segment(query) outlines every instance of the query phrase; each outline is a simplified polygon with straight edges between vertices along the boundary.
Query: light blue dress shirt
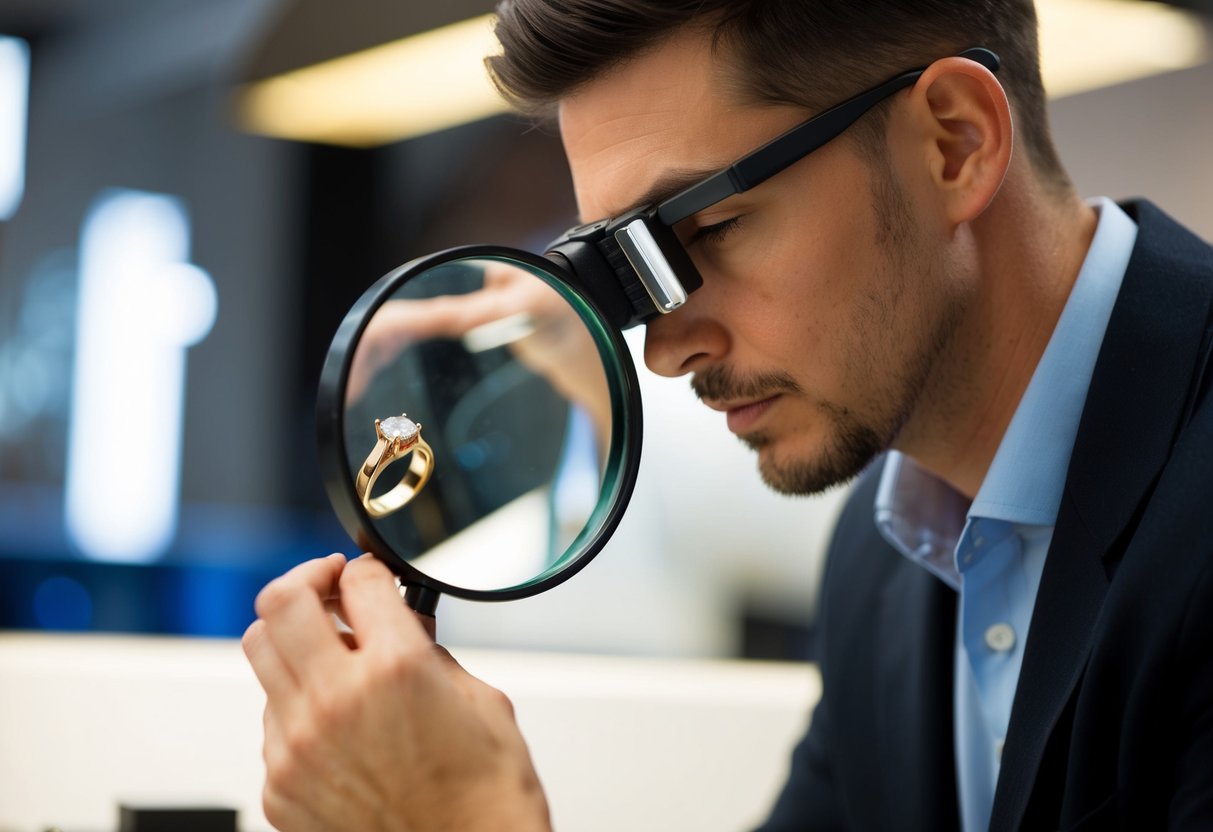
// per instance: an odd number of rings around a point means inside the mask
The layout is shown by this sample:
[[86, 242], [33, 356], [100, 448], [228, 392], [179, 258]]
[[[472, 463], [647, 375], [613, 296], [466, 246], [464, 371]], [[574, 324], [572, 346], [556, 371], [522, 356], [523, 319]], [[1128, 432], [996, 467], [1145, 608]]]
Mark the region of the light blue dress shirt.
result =
[[876, 523], [890, 544], [959, 591], [954, 674], [954, 725], [956, 765], [963, 829], [972, 832], [988, 828], [1001, 754], [1035, 600], [1056, 519], [1068, 466], [1095, 362], [1136, 238], [1137, 225], [1112, 201], [1101, 197], [1091, 203], [1100, 215], [1095, 235], [1058, 322], [972, 504], [952, 488], [898, 452], [890, 452], [883, 468], [875, 505]]

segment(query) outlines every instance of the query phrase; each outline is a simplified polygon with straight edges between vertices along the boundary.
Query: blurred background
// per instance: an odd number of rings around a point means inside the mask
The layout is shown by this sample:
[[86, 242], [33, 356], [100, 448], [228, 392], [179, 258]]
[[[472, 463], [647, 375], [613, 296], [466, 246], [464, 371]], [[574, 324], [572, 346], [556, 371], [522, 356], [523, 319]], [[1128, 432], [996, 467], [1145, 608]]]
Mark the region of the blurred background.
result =
[[[510, 115], [486, 86], [479, 59], [490, 49], [488, 3], [391, 0], [0, 0], [0, 629], [236, 636], [252, 619], [252, 600], [263, 583], [305, 558], [352, 549], [324, 497], [316, 459], [313, 412], [316, 381], [330, 339], [349, 306], [379, 276], [415, 256], [462, 243], [497, 243], [535, 250], [576, 219], [568, 175], [556, 133]], [[683, 381], [658, 380], [641, 369], [646, 421], [645, 455], [633, 503], [616, 537], [583, 574], [545, 595], [502, 606], [447, 600], [439, 611], [444, 638], [451, 643], [671, 656], [810, 657], [814, 592], [821, 550], [841, 494], [794, 501], [767, 493], [720, 416], [698, 406]], [[1083, 195], [1148, 196], [1206, 238], [1213, 238], [1213, 87], [1208, 0], [1171, 5], [1140, 0], [1041, 0], [1044, 60], [1056, 140]], [[642, 332], [628, 335], [638, 357]]]

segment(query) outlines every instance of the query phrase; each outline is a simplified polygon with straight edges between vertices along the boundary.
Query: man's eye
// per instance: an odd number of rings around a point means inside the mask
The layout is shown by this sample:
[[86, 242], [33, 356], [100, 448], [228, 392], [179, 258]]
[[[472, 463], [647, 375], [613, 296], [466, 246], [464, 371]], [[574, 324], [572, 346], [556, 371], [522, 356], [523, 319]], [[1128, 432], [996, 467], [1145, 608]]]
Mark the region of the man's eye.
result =
[[732, 231], [736, 229], [742, 217], [735, 217], [727, 220], [697, 229], [692, 236], [690, 243], [693, 244], [702, 241], [707, 241], [713, 243], [719, 243]]

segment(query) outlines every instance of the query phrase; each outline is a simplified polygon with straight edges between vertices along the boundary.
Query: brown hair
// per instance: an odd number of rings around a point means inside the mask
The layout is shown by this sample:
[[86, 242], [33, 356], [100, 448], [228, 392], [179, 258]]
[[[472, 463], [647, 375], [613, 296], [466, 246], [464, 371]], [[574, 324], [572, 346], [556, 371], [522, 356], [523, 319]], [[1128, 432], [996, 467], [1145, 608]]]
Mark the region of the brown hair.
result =
[[[1003, 60], [998, 76], [1015, 111], [1017, 134], [1037, 170], [1055, 185], [1069, 185], [1049, 135], [1044, 92], [1039, 69], [1036, 14], [1032, 0], [500, 0], [495, 30], [503, 51], [485, 61], [496, 86], [518, 109], [544, 115], [562, 98], [621, 63], [659, 44], [677, 30], [697, 26], [712, 35], [714, 48], [737, 63], [736, 84], [745, 100], [820, 110], [896, 74], [977, 45], [994, 50]], [[856, 125], [855, 136], [867, 152], [883, 146], [887, 110], [878, 107], [875, 117]]]

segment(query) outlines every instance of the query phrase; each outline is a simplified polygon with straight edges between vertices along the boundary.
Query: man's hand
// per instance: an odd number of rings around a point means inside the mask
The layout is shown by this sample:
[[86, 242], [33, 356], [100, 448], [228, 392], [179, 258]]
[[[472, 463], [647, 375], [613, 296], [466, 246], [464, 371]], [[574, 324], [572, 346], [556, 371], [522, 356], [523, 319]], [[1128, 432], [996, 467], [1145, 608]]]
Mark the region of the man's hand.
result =
[[[256, 599], [258, 618], [245, 633], [243, 647], [266, 694], [264, 758], [268, 774], [262, 798], [267, 819], [279, 830], [541, 830], [550, 828], [547, 804], [506, 696], [464, 672], [442, 648], [435, 646], [418, 618], [403, 605], [388, 569], [369, 555], [346, 564], [341, 555], [304, 563], [268, 585]], [[327, 610], [336, 608], [353, 633], [340, 634]]]

